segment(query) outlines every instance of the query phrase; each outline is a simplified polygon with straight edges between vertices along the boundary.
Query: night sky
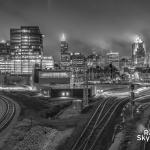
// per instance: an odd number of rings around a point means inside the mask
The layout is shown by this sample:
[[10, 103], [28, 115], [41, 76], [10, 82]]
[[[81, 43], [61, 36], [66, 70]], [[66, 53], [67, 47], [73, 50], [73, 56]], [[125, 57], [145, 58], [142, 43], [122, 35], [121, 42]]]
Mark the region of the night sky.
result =
[[41, 32], [45, 35], [44, 44], [44, 48], [45, 54], [53, 55], [55, 59], [59, 57], [59, 40], [62, 33], [66, 34], [69, 45], [70, 51], [80, 51], [87, 54], [93, 51], [101, 52], [104, 48], [106, 50], [119, 51], [123, 55], [131, 55], [131, 44], [135, 38], [138, 34], [143, 38], [146, 44], [147, 51], [149, 51], [150, 47], [150, 0], [0, 0], [0, 40], [4, 39], [7, 40], [9, 39], [9, 32], [10, 28], [18, 28], [22, 25], [36, 25], [40, 26]]

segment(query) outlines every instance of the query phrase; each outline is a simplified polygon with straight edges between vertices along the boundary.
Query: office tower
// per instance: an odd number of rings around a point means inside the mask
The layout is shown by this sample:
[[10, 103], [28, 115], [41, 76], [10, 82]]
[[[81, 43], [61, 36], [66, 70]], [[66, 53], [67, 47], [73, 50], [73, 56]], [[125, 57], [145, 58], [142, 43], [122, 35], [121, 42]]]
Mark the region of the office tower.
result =
[[117, 68], [118, 70], [119, 68], [119, 53], [117, 52], [109, 52], [111, 53], [107, 53], [107, 63], [108, 65], [111, 64]]
[[145, 65], [145, 61], [146, 51], [144, 41], [141, 41], [143, 40], [139, 37], [137, 37], [135, 41], [132, 45], [132, 64], [135, 66], [139, 67], [143, 67], [144, 63]]
[[34, 64], [38, 64], [40, 68], [41, 66], [41, 58], [43, 54], [43, 35], [42, 35], [38, 26], [21, 26], [21, 28], [19, 29], [10, 29], [10, 43], [11, 55], [12, 59], [14, 62], [14, 74], [31, 74], [33, 69]]
[[67, 43], [65, 35], [63, 34], [61, 38], [61, 46], [60, 44], [61, 48], [61, 59], [60, 66], [61, 64], [61, 69], [65, 70], [69, 70], [70, 68], [70, 54], [68, 50], [68, 43]]

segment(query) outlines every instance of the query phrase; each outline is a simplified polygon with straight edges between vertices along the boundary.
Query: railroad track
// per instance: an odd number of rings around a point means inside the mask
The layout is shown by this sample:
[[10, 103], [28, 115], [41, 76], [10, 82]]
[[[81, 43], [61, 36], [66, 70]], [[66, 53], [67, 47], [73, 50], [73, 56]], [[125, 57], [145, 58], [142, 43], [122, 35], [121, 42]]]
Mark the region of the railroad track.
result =
[[108, 125], [110, 123], [111, 123], [113, 117], [116, 112], [120, 106], [124, 103], [128, 101], [128, 98], [124, 98], [110, 97], [102, 101], [99, 105], [84, 129], [80, 136], [77, 140], [73, 146], [71, 150], [99, 150], [102, 143], [99, 141], [101, 141], [101, 137], [104, 131]]
[[1, 102], [3, 105], [3, 111], [5, 108], [5, 112], [4, 110], [3, 112], [0, 119], [0, 133], [4, 128], [8, 127], [7, 126], [13, 118], [15, 114], [16, 108], [15, 109], [15, 104], [10, 101], [10, 100], [3, 96], [0, 96]]

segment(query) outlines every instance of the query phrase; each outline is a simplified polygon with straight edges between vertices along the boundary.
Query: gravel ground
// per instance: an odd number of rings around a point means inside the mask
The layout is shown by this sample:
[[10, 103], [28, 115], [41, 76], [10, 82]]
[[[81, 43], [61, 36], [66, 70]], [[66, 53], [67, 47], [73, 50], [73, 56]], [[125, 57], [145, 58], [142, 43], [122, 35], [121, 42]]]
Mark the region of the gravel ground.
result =
[[2, 150], [56, 150], [56, 147], [60, 144], [66, 141], [64, 140], [69, 137], [72, 134], [73, 130], [72, 128], [61, 131], [52, 128], [40, 126], [39, 125], [31, 127], [31, 122], [29, 119], [25, 119], [23, 120], [18, 122], [14, 128], [13, 129], [11, 134], [5, 143], [4, 148], [3, 146]]
[[35, 150], [56, 150], [57, 145], [70, 135], [72, 133], [72, 129], [69, 129], [64, 131], [60, 131], [50, 128], [38, 126], [31, 128], [31, 130], [26, 133], [24, 139], [15, 146], [13, 150], [28, 150], [26, 149]]

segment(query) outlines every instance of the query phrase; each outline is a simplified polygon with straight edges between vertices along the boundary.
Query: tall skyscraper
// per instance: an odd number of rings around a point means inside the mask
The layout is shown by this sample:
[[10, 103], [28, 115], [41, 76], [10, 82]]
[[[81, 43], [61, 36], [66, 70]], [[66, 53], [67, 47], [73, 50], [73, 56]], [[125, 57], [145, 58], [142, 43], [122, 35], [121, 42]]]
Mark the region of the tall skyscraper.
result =
[[68, 48], [68, 43], [67, 43], [65, 35], [63, 34], [61, 38], [61, 60], [60, 65], [61, 63], [61, 68], [65, 70], [69, 70], [70, 68], [70, 54]]
[[10, 42], [11, 56], [14, 61], [14, 74], [31, 74], [33, 69], [33, 67], [35, 64], [39, 64], [40, 67], [41, 65], [41, 58], [43, 54], [43, 35], [42, 35], [38, 26], [21, 26], [21, 28], [19, 29], [10, 29]]
[[145, 46], [144, 41], [141, 41], [143, 40], [139, 37], [137, 37], [135, 41], [132, 45], [132, 63], [134, 66], [141, 67], [145, 64], [146, 49]]

